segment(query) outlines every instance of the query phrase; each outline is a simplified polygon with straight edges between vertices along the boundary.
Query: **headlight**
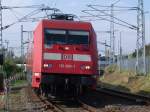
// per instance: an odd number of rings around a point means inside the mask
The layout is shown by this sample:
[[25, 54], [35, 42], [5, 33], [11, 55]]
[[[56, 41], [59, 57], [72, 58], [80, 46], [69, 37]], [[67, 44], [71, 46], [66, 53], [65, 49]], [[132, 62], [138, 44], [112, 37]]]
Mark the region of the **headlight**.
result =
[[85, 66], [86, 71], [87, 70], [90, 70], [92, 68], [89, 66]]
[[51, 68], [52, 66], [52, 64], [44, 64], [43, 67], [46, 68]]
[[40, 73], [34, 73], [34, 75], [38, 77], [39, 75], [40, 77]]
[[48, 64], [45, 64], [43, 65], [45, 69], [46, 68], [48, 67]]
[[91, 68], [91, 66], [87, 65], [82, 65], [81, 68], [83, 70], [90, 70]]
[[68, 50], [69, 50], [69, 47], [66, 47], [63, 49]]

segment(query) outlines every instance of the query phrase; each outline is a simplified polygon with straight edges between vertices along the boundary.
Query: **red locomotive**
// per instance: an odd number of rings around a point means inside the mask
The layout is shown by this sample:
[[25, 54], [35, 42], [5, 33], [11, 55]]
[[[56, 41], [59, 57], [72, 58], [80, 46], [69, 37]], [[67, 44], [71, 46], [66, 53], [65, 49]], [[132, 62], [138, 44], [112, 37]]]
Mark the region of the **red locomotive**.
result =
[[30, 66], [30, 71], [31, 77], [28, 78], [32, 78], [31, 83], [32, 87], [41, 91], [50, 90], [53, 88], [60, 88], [66, 86], [70, 88], [70, 87], [76, 89], [75, 91], [78, 91], [82, 89], [80, 88], [87, 87], [94, 87], [96, 86], [96, 82], [98, 75], [98, 56], [96, 40], [96, 35], [92, 26], [91, 23], [78, 21], [73, 21], [71, 17], [67, 15], [59, 16], [53, 15], [51, 20], [42, 20], [36, 28], [34, 32], [34, 40], [33, 45], [32, 54], [28, 55], [28, 62]]

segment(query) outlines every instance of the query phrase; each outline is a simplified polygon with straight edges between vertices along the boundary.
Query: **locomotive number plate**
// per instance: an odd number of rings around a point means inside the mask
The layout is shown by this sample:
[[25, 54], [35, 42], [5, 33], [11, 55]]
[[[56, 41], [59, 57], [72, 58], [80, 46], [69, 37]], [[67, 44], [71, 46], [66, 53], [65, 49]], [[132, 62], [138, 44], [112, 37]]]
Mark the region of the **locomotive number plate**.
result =
[[67, 64], [59, 64], [59, 67], [62, 68], [75, 68], [75, 65]]
[[63, 54], [62, 56], [62, 60], [72, 60], [73, 58], [72, 54]]

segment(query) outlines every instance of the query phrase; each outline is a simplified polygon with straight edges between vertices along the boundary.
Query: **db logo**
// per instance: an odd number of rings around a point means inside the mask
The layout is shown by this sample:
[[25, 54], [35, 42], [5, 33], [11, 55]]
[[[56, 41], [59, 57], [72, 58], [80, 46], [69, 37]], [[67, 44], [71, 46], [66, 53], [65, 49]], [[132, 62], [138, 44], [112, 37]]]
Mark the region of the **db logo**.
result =
[[72, 60], [72, 54], [63, 54], [62, 56], [62, 60]]

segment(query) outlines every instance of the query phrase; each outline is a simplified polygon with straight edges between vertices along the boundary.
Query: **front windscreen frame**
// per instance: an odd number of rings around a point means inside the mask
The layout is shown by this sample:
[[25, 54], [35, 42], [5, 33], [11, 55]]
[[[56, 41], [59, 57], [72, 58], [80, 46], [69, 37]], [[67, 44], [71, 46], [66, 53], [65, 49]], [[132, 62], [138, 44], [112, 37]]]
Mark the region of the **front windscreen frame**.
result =
[[89, 45], [90, 34], [89, 31], [81, 30], [72, 30], [56, 29], [50, 29], [46, 28], [45, 30], [44, 28], [44, 43], [45, 47], [50, 46], [54, 44], [63, 44], [68, 45], [66, 44], [71, 45]]

